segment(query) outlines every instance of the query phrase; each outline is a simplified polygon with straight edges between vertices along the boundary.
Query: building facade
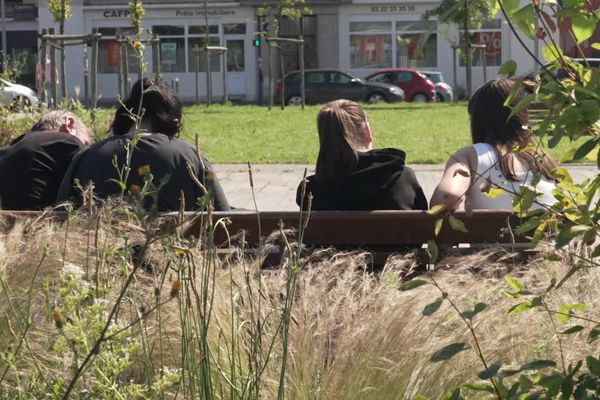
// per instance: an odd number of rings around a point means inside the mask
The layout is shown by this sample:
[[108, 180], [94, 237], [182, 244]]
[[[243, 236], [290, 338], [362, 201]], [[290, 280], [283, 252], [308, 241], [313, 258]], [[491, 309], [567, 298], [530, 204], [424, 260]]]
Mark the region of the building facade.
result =
[[[441, 71], [450, 84], [456, 84], [459, 94], [465, 85], [465, 64], [455, 52], [461, 33], [455, 26], [422, 19], [423, 12], [436, 6], [436, 1], [423, 0], [387, 1], [383, 0], [312, 0], [308, 5], [313, 12], [298, 21], [283, 21], [280, 26], [280, 36], [297, 37], [301, 32], [305, 40], [305, 68], [340, 68], [360, 78], [380, 68], [405, 67]], [[299, 68], [297, 46], [283, 46], [281, 58], [263, 42], [258, 48], [253, 46], [257, 31], [273, 29], [257, 16], [257, 10], [265, 4], [260, 0], [230, 0], [208, 1], [207, 17], [202, 3], [190, 0], [145, 0], [144, 27], [159, 35], [161, 71], [166, 81], [173, 82], [183, 100], [192, 101], [196, 98], [196, 66], [199, 70], [199, 91], [201, 99], [206, 97], [206, 60], [194, 50], [206, 43], [206, 16], [208, 20], [209, 45], [227, 46], [227, 58], [211, 57], [212, 91], [216, 101], [223, 93], [223, 69], [227, 70], [227, 87], [232, 98], [248, 102], [255, 102], [266, 98], [271, 65], [275, 65], [273, 75], [280, 78], [282, 59], [285, 72]], [[98, 69], [98, 86], [101, 99], [115, 101], [118, 91], [119, 50], [116, 40], [117, 36], [131, 34], [126, 0], [72, 0], [72, 18], [65, 24], [66, 34], [101, 33]], [[499, 66], [506, 60], [513, 59], [518, 63], [518, 73], [528, 72], [536, 66], [515, 38], [503, 18], [496, 18], [484, 24], [479, 31], [473, 33], [473, 42], [478, 45], [473, 57], [473, 88], [497, 75]], [[75, 96], [83, 88], [89, 54], [82, 46], [74, 46], [67, 49], [69, 93]], [[57, 27], [47, 8], [46, 0], [38, 0], [39, 18], [26, 24], [14, 22], [15, 28], [32, 31]], [[146, 51], [147, 72], [152, 72], [152, 50], [149, 46]], [[129, 70], [135, 80], [136, 61], [129, 56]], [[532, 41], [525, 40], [530, 49], [538, 48]]]

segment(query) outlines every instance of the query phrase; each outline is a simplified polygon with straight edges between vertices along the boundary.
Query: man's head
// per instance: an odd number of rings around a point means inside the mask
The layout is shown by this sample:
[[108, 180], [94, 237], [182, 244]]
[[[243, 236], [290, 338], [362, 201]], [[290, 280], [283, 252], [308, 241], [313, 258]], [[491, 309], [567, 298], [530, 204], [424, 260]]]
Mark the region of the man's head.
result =
[[31, 131], [47, 131], [60, 132], [72, 135], [79, 139], [83, 144], [87, 145], [91, 144], [91, 141], [88, 129], [79, 118], [73, 113], [69, 111], [59, 110], [50, 111], [42, 115], [42, 117], [31, 127]]

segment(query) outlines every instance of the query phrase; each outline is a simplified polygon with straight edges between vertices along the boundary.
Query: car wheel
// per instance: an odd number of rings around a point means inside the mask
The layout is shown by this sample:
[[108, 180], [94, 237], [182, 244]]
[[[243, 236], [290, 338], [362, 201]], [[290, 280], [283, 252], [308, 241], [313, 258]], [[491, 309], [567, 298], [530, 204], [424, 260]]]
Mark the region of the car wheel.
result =
[[437, 93], [436, 95], [438, 103], [439, 102], [445, 102], [445, 100], [443, 96], [441, 94]]
[[418, 93], [412, 96], [412, 102], [427, 102], [428, 100], [427, 96], [425, 94], [421, 93]]
[[18, 96], [14, 98], [13, 97], [10, 108], [14, 111], [19, 111], [24, 109], [30, 106], [31, 104], [28, 98], [22, 96]]
[[286, 104], [289, 106], [301, 106], [302, 104], [302, 97], [299, 95], [292, 95], [287, 98]]
[[377, 92], [369, 95], [367, 99], [367, 103], [374, 104], [385, 102], [386, 100], [383, 94]]

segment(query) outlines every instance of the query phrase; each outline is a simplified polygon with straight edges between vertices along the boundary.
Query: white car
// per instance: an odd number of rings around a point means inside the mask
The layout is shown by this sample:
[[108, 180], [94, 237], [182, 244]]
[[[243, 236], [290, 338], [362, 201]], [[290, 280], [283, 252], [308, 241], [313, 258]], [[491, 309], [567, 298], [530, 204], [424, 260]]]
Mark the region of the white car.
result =
[[445, 82], [443, 76], [441, 72], [433, 71], [419, 71], [428, 77], [427, 78], [435, 84], [436, 96], [438, 102], [452, 102], [454, 99], [454, 95], [452, 86]]
[[7, 106], [12, 108], [37, 107], [39, 103], [39, 100], [35, 92], [28, 87], [10, 82], [0, 78], [0, 92], [2, 104], [3, 106]]

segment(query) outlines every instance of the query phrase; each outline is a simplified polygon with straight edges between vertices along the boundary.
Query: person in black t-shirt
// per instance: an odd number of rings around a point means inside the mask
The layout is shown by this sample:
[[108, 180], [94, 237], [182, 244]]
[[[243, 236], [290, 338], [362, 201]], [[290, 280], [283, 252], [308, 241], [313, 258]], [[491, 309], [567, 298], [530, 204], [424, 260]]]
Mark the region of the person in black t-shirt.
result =
[[91, 142], [87, 129], [77, 116], [70, 112], [57, 110], [48, 112], [32, 127], [31, 131], [20, 136], [11, 142], [9, 146], [0, 149], [0, 208], [8, 210], [39, 210], [54, 204], [61, 181], [74, 155]]
[[[161, 79], [144, 78], [134, 84], [128, 97], [117, 110], [112, 125], [112, 136], [92, 146], [75, 157], [61, 185], [58, 197], [58, 201], [72, 201], [78, 205], [82, 203], [81, 189], [93, 184], [93, 193], [98, 197], [103, 199], [116, 195], [137, 195], [143, 187], [148, 173], [152, 174], [156, 200], [149, 195], [144, 198], [144, 204], [146, 208], [156, 207], [157, 211], [177, 211], [184, 200], [186, 210], [198, 209], [198, 200], [204, 196], [204, 189], [211, 195], [215, 210], [230, 210], [229, 205], [212, 167], [206, 158], [189, 143], [177, 138], [181, 125], [182, 108], [179, 99], [169, 86]], [[126, 174], [128, 151], [130, 155], [129, 165], [131, 171]], [[134, 114], [141, 115], [141, 119], [136, 127]], [[120, 184], [125, 184], [124, 192]]]
[[305, 188], [301, 182], [297, 191], [297, 204], [307, 210], [309, 203], [308, 193], [312, 194], [311, 209], [316, 210], [427, 210], [427, 201], [413, 171], [405, 165], [405, 154], [402, 150], [391, 148], [373, 150], [372, 146], [373, 138], [370, 126], [365, 112], [357, 103], [347, 100], [336, 100], [325, 105], [320, 111], [317, 119], [320, 147], [316, 165], [316, 174], [308, 177]]

